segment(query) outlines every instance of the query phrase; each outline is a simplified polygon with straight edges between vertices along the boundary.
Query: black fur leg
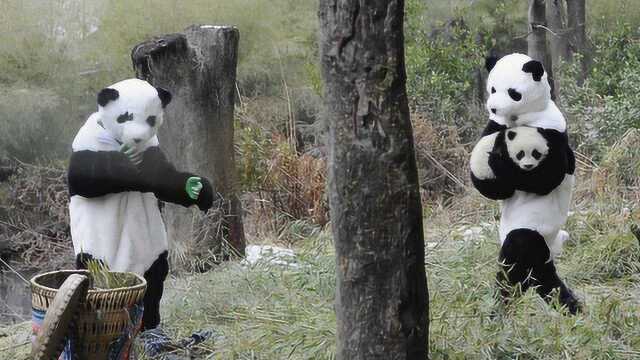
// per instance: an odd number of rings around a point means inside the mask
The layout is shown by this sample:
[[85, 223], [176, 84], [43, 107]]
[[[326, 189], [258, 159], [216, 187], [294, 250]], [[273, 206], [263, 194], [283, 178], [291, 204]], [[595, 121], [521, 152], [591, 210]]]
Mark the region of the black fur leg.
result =
[[144, 277], [147, 282], [147, 289], [144, 298], [144, 310], [142, 324], [144, 330], [155, 328], [160, 324], [160, 315], [159, 308], [164, 286], [164, 282], [168, 274], [168, 252], [164, 251], [156, 260], [149, 269], [145, 272]]
[[536, 290], [539, 295], [548, 302], [551, 302], [553, 299], [550, 295], [554, 289], [559, 289], [559, 301], [560, 305], [566, 306], [567, 310], [574, 315], [581, 310], [581, 305], [573, 293], [562, 281], [559, 277], [553, 262], [550, 262], [538, 267], [533, 271], [533, 275], [536, 280]]
[[550, 295], [556, 288], [559, 292], [559, 303], [567, 308], [571, 314], [575, 314], [581, 310], [581, 305], [570, 289], [562, 282], [552, 261], [546, 262], [551, 255], [544, 239], [538, 232], [527, 229], [515, 229], [508, 234], [502, 246], [499, 259], [502, 267], [496, 278], [501, 289], [500, 294], [504, 303], [508, 302], [510, 296], [513, 295], [518, 285], [523, 293], [531, 287], [535, 287], [537, 293], [549, 303], [552, 299]]
[[583, 310], [583, 306], [577, 298], [569, 288], [563, 283], [560, 288], [559, 300], [562, 305], [566, 306], [570, 314], [575, 315]]
[[[76, 269], [79, 270], [85, 270], [89, 267], [87, 266], [88, 262], [94, 259], [93, 255], [92, 255], [88, 253], [78, 253], [76, 257]], [[100, 261], [99, 259], [100, 263], [102, 263], [101, 259]]]
[[517, 291], [519, 286], [521, 292], [525, 292], [532, 286], [536, 285], [536, 281], [533, 276], [534, 268], [543, 265], [545, 261], [549, 259], [550, 252], [543, 238], [538, 232], [528, 229], [517, 229], [510, 232], [507, 236], [501, 248], [499, 258], [501, 269], [497, 275], [497, 279], [503, 301], [508, 302], [509, 297]]

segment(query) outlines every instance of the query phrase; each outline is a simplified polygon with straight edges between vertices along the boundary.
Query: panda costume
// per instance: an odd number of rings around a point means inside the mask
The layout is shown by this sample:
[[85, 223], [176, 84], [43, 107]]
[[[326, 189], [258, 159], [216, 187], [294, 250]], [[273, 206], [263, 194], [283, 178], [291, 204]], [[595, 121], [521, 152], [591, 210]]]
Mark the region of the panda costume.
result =
[[87, 260], [94, 258], [106, 263], [112, 271], [130, 271], [144, 276], [147, 281], [147, 290], [144, 298], [143, 329], [155, 328], [160, 323], [159, 306], [163, 291], [163, 284], [168, 272], [168, 242], [164, 224], [160, 212], [158, 200], [188, 206], [197, 205], [203, 212], [211, 208], [213, 197], [211, 186], [207, 180], [185, 172], [179, 172], [167, 160], [160, 148], [156, 134], [163, 121], [163, 110], [171, 100], [171, 94], [166, 90], [154, 87], [145, 81], [137, 79], [127, 79], [100, 91], [97, 98], [98, 111], [90, 116], [74, 138], [68, 172], [70, 224], [77, 268], [85, 269]]
[[[500, 227], [501, 249], [499, 259], [505, 270], [498, 273], [498, 282], [511, 286], [520, 284], [523, 291], [534, 285], [540, 295], [548, 301], [552, 289], [558, 289], [560, 302], [572, 313], [576, 313], [581, 306], [570, 289], [559, 278], [553, 261], [569, 236], [562, 228], [566, 222], [574, 184], [575, 158], [569, 145], [565, 118], [550, 97], [550, 87], [542, 64], [524, 54], [511, 54], [500, 59], [488, 58], [485, 65], [489, 73], [487, 81], [489, 121], [472, 153], [470, 162], [472, 182], [479, 192], [490, 199], [502, 200]], [[507, 296], [509, 292], [505, 287], [503, 296]]]

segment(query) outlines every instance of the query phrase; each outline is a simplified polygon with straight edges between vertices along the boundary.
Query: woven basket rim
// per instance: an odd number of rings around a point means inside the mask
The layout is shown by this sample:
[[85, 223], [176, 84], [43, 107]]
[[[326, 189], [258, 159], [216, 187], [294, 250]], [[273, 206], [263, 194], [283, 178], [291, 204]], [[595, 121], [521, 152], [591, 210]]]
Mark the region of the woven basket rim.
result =
[[[114, 273], [127, 274], [134, 275], [141, 283], [132, 286], [115, 288], [111, 289], [89, 289], [87, 294], [103, 294], [115, 292], [130, 291], [134, 291], [141, 290], [145, 289], [147, 284], [146, 279], [136, 273], [132, 272], [112, 272]], [[37, 288], [50, 291], [57, 292], [58, 289], [48, 287], [36, 282], [41, 278], [52, 274], [59, 273], [72, 273], [89, 274], [89, 270], [55, 270], [39, 274], [31, 278], [30, 282], [31, 286]]]

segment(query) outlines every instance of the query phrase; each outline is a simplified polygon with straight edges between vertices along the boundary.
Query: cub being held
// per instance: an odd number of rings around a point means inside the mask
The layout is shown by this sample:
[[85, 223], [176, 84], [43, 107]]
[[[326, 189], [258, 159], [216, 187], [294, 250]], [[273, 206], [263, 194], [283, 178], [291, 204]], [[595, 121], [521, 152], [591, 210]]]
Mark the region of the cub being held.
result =
[[506, 131], [506, 149], [509, 156], [514, 163], [523, 171], [530, 171], [537, 167], [545, 158], [550, 150], [546, 140], [536, 128], [524, 127], [519, 128], [511, 129]]

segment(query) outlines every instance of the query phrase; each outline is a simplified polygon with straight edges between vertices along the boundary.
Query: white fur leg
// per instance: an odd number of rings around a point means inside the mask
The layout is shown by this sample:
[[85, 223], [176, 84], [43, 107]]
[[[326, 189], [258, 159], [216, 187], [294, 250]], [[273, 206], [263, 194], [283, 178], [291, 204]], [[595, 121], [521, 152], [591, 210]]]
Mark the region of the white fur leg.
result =
[[549, 245], [548, 243], [551, 255], [551, 259], [555, 259], [561, 253], [563, 245], [566, 241], [570, 239], [570, 235], [566, 231], [562, 230], [560, 230], [557, 235], [553, 242]]
[[495, 141], [498, 135], [497, 132], [481, 138], [475, 146], [471, 154], [470, 161], [470, 166], [472, 174], [477, 178], [481, 180], [494, 179], [495, 175], [489, 164], [489, 154], [493, 149]]

